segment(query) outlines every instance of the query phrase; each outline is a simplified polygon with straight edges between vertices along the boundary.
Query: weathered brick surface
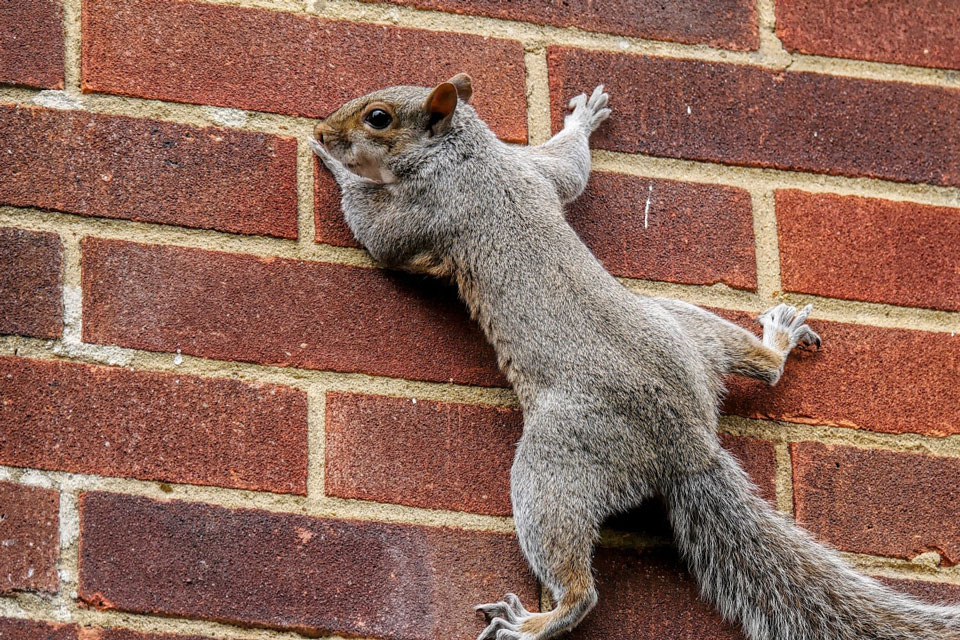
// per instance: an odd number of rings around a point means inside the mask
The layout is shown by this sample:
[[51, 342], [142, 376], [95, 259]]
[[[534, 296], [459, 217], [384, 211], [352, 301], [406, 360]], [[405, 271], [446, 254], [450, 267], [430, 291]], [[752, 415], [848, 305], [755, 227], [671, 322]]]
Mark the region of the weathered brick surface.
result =
[[722, 163], [955, 186], [960, 184], [960, 90], [808, 73], [781, 72], [749, 66], [551, 47], [548, 52], [553, 126], [558, 130], [569, 98], [602, 83], [610, 94], [614, 114], [592, 136], [592, 145], [600, 149]]
[[0, 482], [0, 594], [7, 594], [17, 591], [31, 591], [56, 592], [58, 585], [57, 563], [59, 555], [59, 495], [56, 491], [4, 482]]
[[211, 251], [87, 238], [83, 243], [84, 340], [159, 351], [175, 351], [212, 358], [249, 361], [287, 366], [485, 385], [506, 385], [496, 368], [493, 352], [450, 289], [425, 280], [375, 269], [273, 258], [262, 258]]
[[145, 633], [121, 628], [105, 628], [20, 619], [0, 618], [0, 640], [214, 640], [210, 637], [194, 635]]
[[[585, 193], [568, 208], [567, 219], [591, 250], [612, 274], [619, 276], [693, 284], [722, 284], [741, 289], [756, 289], [756, 269], [751, 202], [747, 191], [730, 187], [648, 179], [616, 173], [594, 171]], [[315, 167], [315, 219], [316, 241], [337, 246], [360, 247], [343, 219], [339, 190], [329, 173]], [[651, 208], [645, 210], [648, 195]]]
[[0, 356], [0, 464], [74, 472], [287, 493], [306, 493], [307, 410], [304, 392], [276, 385], [155, 372], [135, 372], [124, 369]]
[[[753, 418], [781, 420], [798, 423], [837, 426], [891, 433], [916, 433], [939, 436], [959, 433], [960, 398], [954, 382], [960, 378], [960, 337], [947, 334], [813, 320], [808, 323], [823, 337], [823, 348], [818, 351], [795, 350], [788, 359], [783, 376], [774, 388], [755, 380], [731, 377], [728, 382], [730, 391], [723, 406], [726, 412]], [[755, 314], [723, 312], [723, 316], [756, 331]]]
[[570, 635], [570, 640], [606, 640], [616, 638], [628, 638], [636, 640], [741, 640], [745, 637], [738, 630], [724, 622], [711, 606], [699, 598], [696, 583], [671, 551], [663, 550], [640, 551], [615, 549], [599, 549], [594, 560], [594, 570], [599, 596], [598, 605]]
[[326, 492], [330, 495], [425, 507], [510, 516], [509, 475], [517, 442], [523, 429], [520, 411], [496, 407], [347, 393], [332, 393], [327, 395], [326, 418]]
[[6, 0], [0, 13], [0, 83], [20, 85], [49, 89], [62, 89], [64, 85], [64, 45], [62, 0]]
[[505, 2], [498, 0], [387, 0], [398, 4], [456, 13], [530, 22], [561, 27], [576, 27], [584, 30], [695, 44], [702, 43], [735, 50], [756, 49], [758, 45], [757, 16], [755, 5], [747, 0], [724, 0], [712, 2], [699, 2], [695, 0], [678, 0], [667, 3], [654, 0], [620, 0], [597, 3], [590, 0], [567, 0], [562, 3], [551, 0], [526, 0], [522, 2]]
[[956, 535], [960, 522], [960, 460], [916, 454], [827, 445], [815, 442], [791, 443], [796, 518], [818, 537], [845, 551], [908, 559], [925, 552], [935, 551], [941, 555], [944, 564], [952, 565], [960, 561], [960, 542]]
[[59, 337], [62, 332], [61, 249], [59, 236], [54, 233], [32, 232], [14, 228], [0, 228], [0, 291], [0, 334], [15, 334], [51, 338]]
[[368, 522], [332, 520], [251, 510], [233, 510], [196, 503], [154, 501], [139, 497], [94, 493], [81, 496], [81, 528], [79, 597], [92, 607], [217, 620], [226, 622], [291, 630], [309, 634], [336, 634], [411, 640], [443, 640], [475, 637], [483, 625], [471, 609], [475, 603], [493, 601], [512, 589], [527, 603], [536, 603], [535, 583], [527, 572], [515, 538], [504, 534]]
[[951, 1], [929, 0], [863, 2], [859, 0], [778, 0], [776, 4], [777, 33], [787, 51], [801, 53], [939, 68], [960, 69], [960, 4]]
[[569, 207], [568, 220], [580, 236], [611, 273], [620, 276], [694, 284], [722, 283], [741, 289], [756, 289], [756, 264], [750, 194], [742, 189], [665, 180], [654, 180], [610, 172], [594, 172], [584, 194]]
[[776, 192], [782, 286], [785, 290], [839, 298], [924, 307], [953, 311], [960, 311], [960, 209], [829, 194], [813, 194], [792, 190]]
[[878, 579], [892, 588], [902, 592], [910, 594], [924, 601], [931, 603], [940, 603], [956, 605], [960, 602], [960, 585], [916, 580], [894, 579], [884, 577]]
[[71, 624], [63, 624], [12, 618], [0, 618], [0, 640], [101, 640], [96, 638], [91, 639], [78, 637], [78, 626]]
[[522, 44], [516, 41], [369, 24], [341, 22], [271, 10], [251, 9], [180, 0], [85, 0], [83, 7], [83, 90], [249, 109], [323, 118], [349, 99], [389, 85], [404, 84], [432, 86], [460, 72], [468, 72], [474, 79], [476, 107], [498, 135], [508, 141], [526, 140], [525, 73]]
[[0, 165], [0, 203], [64, 211], [69, 213], [291, 238], [297, 236], [296, 141], [292, 138], [212, 127], [195, 127], [175, 123], [29, 107], [0, 106], [0, 151], [5, 159]]

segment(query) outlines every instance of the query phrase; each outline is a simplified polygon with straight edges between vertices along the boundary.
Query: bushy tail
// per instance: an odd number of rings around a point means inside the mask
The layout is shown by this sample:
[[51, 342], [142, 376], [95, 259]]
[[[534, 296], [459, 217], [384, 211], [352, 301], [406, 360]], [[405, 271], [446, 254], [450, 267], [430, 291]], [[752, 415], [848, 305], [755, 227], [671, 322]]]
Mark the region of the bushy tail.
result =
[[723, 451], [719, 462], [707, 471], [685, 476], [666, 492], [678, 545], [705, 598], [713, 603], [727, 620], [741, 625], [749, 640], [960, 640], [960, 608], [924, 604], [853, 571], [835, 552], [819, 544], [756, 495], [752, 484], [730, 455]]

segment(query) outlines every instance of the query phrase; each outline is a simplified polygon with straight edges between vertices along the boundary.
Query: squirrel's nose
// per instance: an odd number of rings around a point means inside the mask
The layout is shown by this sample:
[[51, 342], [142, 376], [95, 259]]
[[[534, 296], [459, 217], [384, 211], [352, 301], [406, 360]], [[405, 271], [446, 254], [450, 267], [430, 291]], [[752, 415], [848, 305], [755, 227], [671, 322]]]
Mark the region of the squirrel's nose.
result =
[[325, 134], [329, 134], [333, 133], [333, 129], [328, 125], [323, 122], [319, 122], [315, 127], [314, 132], [314, 137], [319, 140], [322, 144], [326, 144]]

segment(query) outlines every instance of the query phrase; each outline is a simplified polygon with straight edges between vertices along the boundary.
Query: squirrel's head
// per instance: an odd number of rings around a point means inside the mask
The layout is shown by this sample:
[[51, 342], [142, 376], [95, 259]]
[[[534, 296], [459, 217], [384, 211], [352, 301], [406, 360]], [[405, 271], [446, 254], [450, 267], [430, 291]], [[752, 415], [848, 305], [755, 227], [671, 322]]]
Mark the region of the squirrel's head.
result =
[[396, 172], [402, 158], [429, 144], [433, 144], [450, 129], [458, 103], [467, 103], [472, 95], [471, 79], [467, 74], [461, 73], [432, 89], [412, 86], [398, 86], [374, 92], [348, 102], [315, 127], [314, 134], [330, 153], [355, 173], [377, 183], [390, 183], [396, 181]]

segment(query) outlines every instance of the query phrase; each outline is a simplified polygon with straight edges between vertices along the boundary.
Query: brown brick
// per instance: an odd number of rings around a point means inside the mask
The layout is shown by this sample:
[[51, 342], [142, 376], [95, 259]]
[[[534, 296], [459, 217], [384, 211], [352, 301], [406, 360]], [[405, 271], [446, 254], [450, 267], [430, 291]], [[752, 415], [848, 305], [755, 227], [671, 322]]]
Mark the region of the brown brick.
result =
[[332, 393], [327, 396], [326, 419], [326, 491], [329, 495], [431, 508], [456, 510], [507, 516], [511, 514], [509, 476], [516, 445], [522, 430], [522, 417], [518, 410], [465, 404], [347, 393]]
[[809, 54], [940, 68], [960, 69], [960, 3], [940, 0], [928, 0], [863, 2], [859, 0], [779, 0], [776, 4], [777, 33], [787, 51]]
[[387, 0], [394, 3], [461, 14], [476, 15], [562, 27], [575, 27], [590, 31], [694, 44], [704, 44], [736, 50], [755, 50], [758, 46], [758, 24], [755, 4], [747, 0], [724, 0], [717, 2], [705, 2], [694, 0], [677, 0], [667, 3], [656, 0], [618, 0], [599, 3], [588, 0], [569, 0], [559, 3], [554, 0], [526, 0], [522, 2], [505, 2], [498, 0]]
[[89, 640], [78, 636], [78, 628], [72, 624], [63, 624], [41, 621], [11, 618], [0, 618], [0, 640]]
[[941, 555], [943, 564], [950, 566], [960, 561], [960, 542], [956, 535], [960, 522], [960, 460], [916, 454], [827, 445], [815, 442], [791, 443], [796, 519], [817, 536], [844, 551], [908, 559], [933, 550]]
[[924, 307], [952, 311], [960, 311], [960, 263], [957, 258], [957, 249], [960, 245], [960, 209], [829, 194], [811, 194], [800, 191], [776, 191], [782, 286], [785, 290], [838, 298]]
[[329, 171], [321, 167], [318, 159], [314, 157], [314, 202], [315, 242], [344, 247], [362, 247], [354, 237], [352, 232], [346, 224], [341, 206], [341, 194], [338, 186]]
[[49, 109], [0, 106], [0, 152], [6, 160], [0, 164], [0, 203], [49, 209], [78, 214], [290, 238], [297, 236], [296, 141], [292, 138], [211, 127], [195, 127], [174, 123]]
[[426, 280], [375, 269], [162, 246], [89, 238], [83, 241], [84, 341], [160, 351], [176, 351], [206, 357], [317, 369], [484, 385], [506, 385], [495, 364], [493, 352], [451, 289]]
[[724, 622], [711, 606], [699, 598], [697, 585], [675, 556], [673, 551], [661, 550], [640, 551], [621, 549], [599, 549], [593, 564], [599, 597], [598, 605], [571, 634], [570, 640], [606, 640], [616, 638], [628, 638], [635, 640], [742, 640], [744, 636], [732, 626]]
[[83, 7], [83, 89], [143, 97], [232, 107], [323, 118], [348, 100], [376, 89], [398, 84], [433, 85], [463, 71], [473, 75], [476, 108], [500, 137], [517, 143], [526, 139], [525, 69], [521, 42], [455, 33], [443, 33], [381, 25], [333, 21], [278, 11], [233, 7], [180, 0], [85, 0]]
[[0, 425], [0, 464], [73, 472], [296, 494], [306, 493], [307, 439], [306, 400], [304, 392], [276, 385], [155, 372], [136, 372], [124, 369], [0, 356]]
[[14, 228], [0, 228], [0, 263], [3, 267], [0, 271], [0, 334], [14, 334], [50, 338], [60, 337], [62, 331], [61, 263], [62, 259], [59, 235], [52, 233], [32, 232]]
[[0, 83], [20, 85], [49, 89], [62, 89], [64, 85], [64, 45], [62, 0], [7, 0], [0, 12]]
[[877, 579], [896, 590], [910, 594], [926, 602], [933, 603], [955, 604], [960, 603], [960, 585], [928, 581], [897, 579], [882, 577]]
[[[641, 178], [618, 173], [594, 172], [586, 191], [568, 210], [567, 219], [591, 250], [611, 273], [618, 276], [694, 284], [723, 283], [735, 288], [756, 289], [756, 273], [751, 202], [748, 192], [737, 188]], [[336, 246], [359, 247], [343, 218], [338, 187], [326, 171], [315, 170], [315, 219], [316, 241]], [[644, 216], [648, 194], [652, 199], [645, 229]]]
[[600, 149], [739, 165], [960, 186], [960, 90], [808, 73], [785, 72], [749, 66], [551, 47], [548, 52], [553, 124], [559, 129], [568, 99], [603, 82], [611, 96], [612, 116], [592, 136], [592, 145]]
[[723, 283], [738, 289], [756, 289], [756, 262], [754, 250], [753, 217], [749, 193], [737, 188], [663, 180], [653, 180], [616, 173], [594, 172], [585, 193], [569, 208], [568, 220], [584, 241], [610, 272], [618, 276], [694, 284]]
[[58, 587], [57, 563], [59, 555], [59, 495], [56, 491], [4, 482], [0, 482], [0, 594], [7, 594], [17, 591], [32, 591], [55, 592]]
[[[960, 396], [956, 389], [956, 380], [960, 378], [960, 335], [887, 328], [814, 320], [809, 323], [823, 338], [823, 348], [818, 351], [795, 350], [788, 359], [782, 379], [773, 388], [758, 381], [732, 377], [727, 381], [730, 391], [725, 402], [725, 412], [748, 417], [808, 424], [836, 426], [890, 433], [917, 433], [934, 436], [942, 436], [960, 433]], [[757, 314], [725, 312], [724, 316], [747, 327], [758, 327], [752, 320]]]
[[79, 627], [74, 624], [63, 624], [41, 621], [7, 618], [0, 618], [0, 640], [214, 640], [205, 636], [191, 635], [146, 633], [120, 628]]
[[474, 638], [484, 625], [471, 608], [475, 604], [499, 599], [505, 591], [515, 591], [526, 603], [535, 604], [538, 594], [513, 536], [496, 533], [316, 518], [251, 510], [232, 510], [199, 503], [159, 502], [140, 497], [95, 493], [81, 496], [81, 533], [78, 594], [82, 601], [99, 608], [204, 619], [289, 630], [311, 635], [334, 634], [406, 640], [445, 640]]

